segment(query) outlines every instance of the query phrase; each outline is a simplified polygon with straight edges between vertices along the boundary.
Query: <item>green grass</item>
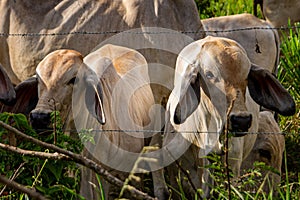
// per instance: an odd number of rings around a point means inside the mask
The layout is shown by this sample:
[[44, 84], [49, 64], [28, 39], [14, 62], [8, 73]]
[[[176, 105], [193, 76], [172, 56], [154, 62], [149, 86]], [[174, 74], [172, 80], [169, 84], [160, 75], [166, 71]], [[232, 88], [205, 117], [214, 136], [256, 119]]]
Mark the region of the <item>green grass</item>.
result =
[[[195, 0], [196, 3], [199, 11], [200, 18], [203, 19], [214, 17], [230, 15], [236, 14], [247, 13], [253, 14], [253, 0], [221, 0], [217, 1], [207, 0]], [[260, 10], [258, 7], [258, 16], [261, 18], [262, 15]]]
[[299, 183], [300, 169], [300, 157], [299, 153], [300, 145], [300, 112], [299, 108], [300, 104], [300, 47], [300, 28], [294, 30], [290, 30], [289, 34], [283, 33], [283, 39], [282, 37], [281, 51], [282, 55], [280, 59], [280, 63], [279, 67], [278, 78], [285, 87], [294, 98], [296, 102], [296, 115], [289, 117], [280, 117], [280, 126], [284, 133], [286, 133], [285, 139], [286, 141], [286, 148], [287, 160], [288, 176], [291, 182], [295, 181]]

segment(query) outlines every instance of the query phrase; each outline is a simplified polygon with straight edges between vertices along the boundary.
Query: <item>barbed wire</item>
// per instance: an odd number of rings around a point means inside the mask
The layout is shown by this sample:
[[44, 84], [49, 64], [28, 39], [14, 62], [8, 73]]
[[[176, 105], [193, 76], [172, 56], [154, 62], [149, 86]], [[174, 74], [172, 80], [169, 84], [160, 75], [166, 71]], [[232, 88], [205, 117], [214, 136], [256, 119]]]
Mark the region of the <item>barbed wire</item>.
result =
[[[99, 130], [89, 129], [85, 129], [79, 130], [79, 131], [75, 129], [70, 129], [72, 130], [64, 130], [65, 132], [78, 133], [110, 133], [114, 132], [121, 133], [142, 133], [155, 134], [159, 133], [162, 134], [166, 134], [162, 129], [161, 131], [155, 130], [120, 130], [116, 129], [106, 130], [97, 129]], [[282, 132], [237, 132], [233, 131], [229, 133], [236, 135], [255, 134], [265, 134], [269, 135], [273, 134], [284, 135], [292, 134], [294, 133]], [[177, 133], [184, 134], [218, 134], [217, 132], [197, 131], [179, 131], [181, 132], [175, 131], [170, 131], [167, 133], [175, 134], [179, 134]], [[54, 130], [49, 129], [38, 129], [35, 131], [42, 132], [50, 132]]]
[[187, 31], [181, 31], [175, 32], [177, 31], [159, 31], [155, 32], [151, 31], [138, 31], [122, 30], [102, 31], [96, 32], [82, 31], [60, 32], [48, 33], [8, 33], [2, 32], [0, 33], [0, 37], [52, 37], [57, 36], [78, 35], [105, 35], [121, 33], [130, 34], [187, 34], [208, 33], [223, 33], [244, 31], [257, 30], [288, 30], [293, 29], [300, 28], [300, 26], [291, 26], [287, 27], [249, 27], [233, 29], [219, 30], [209, 30]]
[[[97, 32], [81, 31], [62, 32], [46, 33], [9, 33], [1, 32], [0, 37], [52, 37], [56, 36], [79, 35], [103, 35], [123, 33], [128, 34], [186, 34], [209, 33], [224, 33], [244, 31], [259, 30], [281, 30], [300, 29], [300, 26], [289, 26], [287, 27], [248, 27], [233, 29], [217, 30], [209, 30], [187, 31], [159, 31], [155, 32], [151, 31], [139, 31], [121, 30], [101, 31]], [[102, 133], [107, 132], [118, 132], [122, 133], [126, 132], [131, 133], [150, 133], [154, 134], [159, 133], [163, 134], [165, 131], [145, 130], [91, 130], [90, 132]], [[285, 135], [293, 133], [279, 132], [231, 132], [236, 135], [255, 134], [278, 134]], [[169, 133], [194, 134], [216, 134], [216, 132], [210, 132], [188, 131], [184, 131], [178, 132], [172, 131]], [[37, 132], [47, 132], [52, 130], [46, 129], [38, 129]], [[81, 132], [76, 130], [65, 130], [63, 131], [75, 133]], [[87, 129], [83, 131], [88, 131]]]

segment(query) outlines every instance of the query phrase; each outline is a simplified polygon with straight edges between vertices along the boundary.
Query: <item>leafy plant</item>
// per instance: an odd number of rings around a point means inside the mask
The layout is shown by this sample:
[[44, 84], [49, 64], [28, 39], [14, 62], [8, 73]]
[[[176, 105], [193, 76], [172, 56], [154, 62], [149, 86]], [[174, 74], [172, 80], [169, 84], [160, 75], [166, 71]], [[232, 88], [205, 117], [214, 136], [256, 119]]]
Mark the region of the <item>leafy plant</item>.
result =
[[[83, 199], [77, 194], [79, 193], [80, 171], [75, 162], [60, 160], [55, 161], [46, 159], [45, 161], [41, 159], [8, 152], [4, 150], [0, 149], [0, 173], [7, 176], [9, 178], [15, 177], [15, 181], [30, 188], [34, 188], [47, 197], [54, 199]], [[55, 124], [55, 134], [43, 135], [37, 134], [30, 126], [25, 116], [21, 114], [3, 113], [0, 114], [0, 120], [13, 126], [31, 136], [49, 143], [54, 143], [54, 139], [56, 136], [56, 145], [74, 152], [77, 153], [81, 152], [82, 146], [79, 141], [71, 138], [63, 133], [60, 117], [58, 112], [54, 112], [52, 115], [52, 123]], [[20, 148], [34, 151], [49, 152], [48, 150], [24, 140], [21, 138], [15, 138], [15, 145]], [[7, 199], [11, 198], [16, 199], [22, 199], [27, 198], [25, 195], [13, 190], [6, 189], [2, 193], [1, 198]], [[11, 143], [10, 134], [9, 132], [1, 128], [0, 131], [0, 137], [2, 138], [2, 142], [7, 144]]]

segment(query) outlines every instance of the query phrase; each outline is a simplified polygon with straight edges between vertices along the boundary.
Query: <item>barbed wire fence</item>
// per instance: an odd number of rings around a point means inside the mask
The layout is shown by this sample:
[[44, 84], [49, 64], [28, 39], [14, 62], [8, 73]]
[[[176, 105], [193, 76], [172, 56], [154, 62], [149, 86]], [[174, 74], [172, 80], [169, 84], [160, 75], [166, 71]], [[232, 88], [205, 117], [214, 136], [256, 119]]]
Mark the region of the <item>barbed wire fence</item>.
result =
[[120, 33], [131, 34], [186, 34], [207, 33], [222, 33], [237, 32], [241, 31], [262, 30], [275, 30], [279, 31], [279, 30], [283, 31], [300, 28], [300, 24], [299, 26], [277, 27], [248, 27], [232, 29], [218, 30], [219, 29], [213, 30], [209, 30], [187, 31], [180, 31], [176, 32], [162, 31], [155, 32], [151, 31], [139, 31], [139, 32], [127, 30], [122, 30], [100, 31], [95, 32], [83, 31], [72, 31], [68, 32], [38, 33], [8, 33], [2, 32], [0, 33], [0, 37], [51, 37], [56, 36], [77, 35], [101, 35], [116, 34]]
[[[273, 27], [261, 27], [255, 26], [251, 27], [247, 27], [232, 29], [218, 30], [220, 29], [210, 30], [186, 31], [176, 31], [178, 32], [172, 31], [138, 31], [122, 30], [100, 31], [95, 32], [89, 31], [79, 31], [61, 32], [33, 33], [35, 32], [29, 33], [10, 33], [0, 32], [0, 37], [54, 37], [58, 36], [79, 35], [108, 35], [121, 33], [124, 34], [137, 34], [135, 35], [144, 34], [173, 34], [171, 35], [178, 34], [194, 34], [203, 33], [207, 34], [212, 33], [216, 34], [221, 33], [226, 33], [246, 31], [259, 30], [268, 30], [285, 31], [297, 29], [300, 29], [300, 25], [293, 25], [295, 26]], [[164, 132], [163, 130], [159, 131], [160, 130], [92, 130], [91, 132], [95, 133], [112, 132], [116, 132], [125, 133], [123, 132], [133, 133], [156, 134], [158, 133], [163, 134]], [[287, 135], [291, 133], [285, 132], [247, 132], [247, 134], [270, 134], [268, 135], [274, 134]], [[198, 132], [192, 131], [176, 132], [174, 131], [170, 133], [192, 134], [190, 133], [197, 134], [216, 134], [216, 132]], [[237, 136], [241, 135], [245, 135], [245, 132], [232, 132]], [[79, 131], [78, 130], [65, 130], [65, 131], [74, 133]], [[51, 131], [49, 130], [36, 130], [39, 131]]]

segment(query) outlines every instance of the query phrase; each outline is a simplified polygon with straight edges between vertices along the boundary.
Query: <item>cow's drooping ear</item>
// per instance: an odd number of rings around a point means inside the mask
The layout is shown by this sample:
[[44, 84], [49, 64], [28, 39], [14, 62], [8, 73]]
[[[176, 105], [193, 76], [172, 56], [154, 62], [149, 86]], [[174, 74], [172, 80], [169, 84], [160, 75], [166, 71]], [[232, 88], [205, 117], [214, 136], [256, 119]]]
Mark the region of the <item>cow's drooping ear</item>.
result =
[[268, 109], [275, 111], [284, 116], [289, 116], [295, 114], [295, 103], [293, 99], [286, 89], [282, 86], [278, 80], [268, 71], [256, 65], [252, 64], [248, 77], [248, 86], [250, 94], [254, 101], [260, 105]]
[[198, 72], [196, 76], [192, 79], [194, 80], [186, 79], [188, 77], [183, 77], [183, 78], [180, 90], [179, 101], [175, 108], [174, 119], [173, 119], [175, 124], [182, 124], [195, 110], [198, 106], [200, 101], [200, 96], [201, 96], [200, 92], [201, 80], [201, 76], [199, 72]]
[[13, 86], [10, 79], [9, 78], [7, 74], [4, 70], [1, 64], [0, 65], [0, 101], [7, 105], [11, 105], [15, 102], [16, 96], [16, 94]]
[[96, 74], [90, 70], [89, 69], [90, 72], [85, 77], [86, 85], [86, 89], [85, 100], [86, 106], [88, 110], [97, 120], [102, 125], [106, 123], [106, 122], [103, 105], [103, 96], [101, 84], [100, 85], [100, 80], [98, 79]]
[[38, 82], [36, 78], [37, 77], [32, 77], [17, 85], [14, 90], [15, 90], [16, 94], [16, 99], [12, 105], [3, 105], [2, 108], [2, 112], [22, 113], [23, 114], [27, 116], [36, 106], [38, 101]]

